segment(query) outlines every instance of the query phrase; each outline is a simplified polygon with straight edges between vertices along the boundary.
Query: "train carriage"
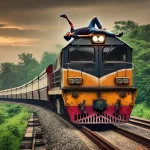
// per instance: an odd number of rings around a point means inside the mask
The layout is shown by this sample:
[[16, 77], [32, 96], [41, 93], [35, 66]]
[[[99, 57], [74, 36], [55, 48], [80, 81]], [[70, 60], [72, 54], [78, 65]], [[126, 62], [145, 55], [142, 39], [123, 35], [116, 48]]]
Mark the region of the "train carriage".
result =
[[39, 87], [39, 83], [38, 80], [39, 82], [38, 77], [36, 77], [35, 79], [34, 77], [32, 84], [33, 82], [33, 99], [35, 100], [39, 100], [40, 99], [39, 96], [39, 89], [38, 91]]
[[33, 85], [32, 81], [31, 81], [27, 83], [26, 87], [27, 95], [27, 99], [32, 100], [33, 98], [33, 92], [32, 94], [33, 89]]
[[17, 87], [17, 99], [21, 99], [22, 98], [21, 95], [21, 86], [19, 87]]
[[49, 65], [39, 76], [38, 83], [39, 81], [39, 88], [38, 86], [39, 92], [39, 98], [42, 102], [42, 104], [48, 104], [49, 100], [48, 92], [49, 88], [49, 83], [50, 85], [49, 81], [50, 79], [50, 75], [52, 72], [52, 65]]
[[21, 98], [22, 100], [27, 99], [27, 91], [26, 84], [25, 84], [21, 86]]
[[11, 99], [12, 91], [13, 90], [9, 89], [7, 91], [8, 96], [7, 97]]

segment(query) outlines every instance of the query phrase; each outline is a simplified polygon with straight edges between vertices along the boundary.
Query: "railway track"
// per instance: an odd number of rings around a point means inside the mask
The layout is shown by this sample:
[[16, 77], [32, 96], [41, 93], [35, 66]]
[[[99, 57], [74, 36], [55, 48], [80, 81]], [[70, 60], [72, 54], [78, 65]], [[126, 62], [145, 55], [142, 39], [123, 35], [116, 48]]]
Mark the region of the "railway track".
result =
[[134, 117], [130, 117], [129, 123], [135, 125], [139, 126], [143, 128], [150, 129], [150, 120], [141, 119]]
[[45, 129], [43, 129], [36, 113], [32, 113], [28, 122], [25, 135], [23, 139], [22, 140], [22, 144], [20, 146], [20, 150], [27, 150], [25, 149], [32, 150], [36, 150], [34, 149], [43, 150], [47, 150], [46, 145], [46, 144], [43, 139], [43, 135], [42, 137], [44, 130]]
[[[123, 149], [129, 149], [133, 148], [140, 149], [150, 149], [150, 139], [139, 135], [124, 129], [120, 128], [116, 126], [112, 126], [110, 130], [106, 131], [103, 132], [99, 131], [94, 131], [84, 126], [80, 126], [80, 131], [82, 132], [97, 145], [100, 149], [105, 150], [119, 150], [120, 148]], [[115, 144], [119, 142], [119, 145], [117, 145]], [[106, 134], [104, 133], [106, 132]], [[105, 137], [104, 135], [105, 134]]]
[[145, 137], [130, 131], [116, 126], [114, 126], [113, 129], [116, 133], [117, 132], [122, 135], [128, 138], [141, 144], [149, 148], [150, 150], [150, 138]]
[[108, 149], [113, 150], [120, 150], [108, 141], [99, 135], [97, 134], [93, 131], [84, 126], [80, 126], [80, 131], [82, 132], [96, 144], [100, 149], [105, 150], [110, 150]]

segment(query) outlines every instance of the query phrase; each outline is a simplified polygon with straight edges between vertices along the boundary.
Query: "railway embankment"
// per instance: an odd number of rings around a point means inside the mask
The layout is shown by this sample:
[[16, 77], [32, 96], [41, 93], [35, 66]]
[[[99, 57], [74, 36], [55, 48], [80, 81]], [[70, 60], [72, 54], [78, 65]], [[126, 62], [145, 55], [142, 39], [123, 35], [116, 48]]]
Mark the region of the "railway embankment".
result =
[[[67, 121], [60, 117], [60, 116], [53, 112], [49, 109], [34, 105], [27, 104], [21, 103], [16, 103], [22, 105], [29, 108], [32, 112], [36, 112], [41, 123], [45, 131], [45, 133], [43, 136], [43, 138], [47, 144], [47, 149], [66, 150], [82, 150], [99, 149], [97, 146], [82, 133], [71, 124]], [[0, 101], [0, 103], [6, 103], [13, 104], [17, 102], [8, 102]]]

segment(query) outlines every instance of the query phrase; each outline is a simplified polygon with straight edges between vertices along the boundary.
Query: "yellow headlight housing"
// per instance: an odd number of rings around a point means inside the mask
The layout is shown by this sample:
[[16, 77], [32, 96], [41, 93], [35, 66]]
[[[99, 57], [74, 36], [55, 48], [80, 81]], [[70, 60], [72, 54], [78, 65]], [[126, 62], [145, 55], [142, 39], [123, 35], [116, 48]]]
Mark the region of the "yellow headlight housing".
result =
[[84, 82], [83, 81], [82, 77], [68, 77], [68, 84], [75, 85], [80, 85]]
[[129, 77], [116, 77], [115, 79], [115, 83], [118, 85], [125, 84], [129, 84]]

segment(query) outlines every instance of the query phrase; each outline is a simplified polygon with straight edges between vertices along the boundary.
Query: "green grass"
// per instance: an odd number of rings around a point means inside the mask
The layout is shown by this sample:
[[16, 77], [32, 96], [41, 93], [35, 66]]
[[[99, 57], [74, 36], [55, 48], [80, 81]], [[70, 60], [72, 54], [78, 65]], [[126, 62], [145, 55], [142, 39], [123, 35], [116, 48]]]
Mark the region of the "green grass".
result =
[[19, 150], [20, 145], [22, 141], [22, 137], [24, 136], [27, 123], [30, 116], [30, 111], [29, 109], [18, 104], [0, 104], [0, 150]]
[[140, 104], [136, 104], [133, 109], [132, 112], [132, 114], [130, 115], [141, 118], [148, 119], [150, 120], [150, 107], [146, 106], [146, 105], [144, 102]]

